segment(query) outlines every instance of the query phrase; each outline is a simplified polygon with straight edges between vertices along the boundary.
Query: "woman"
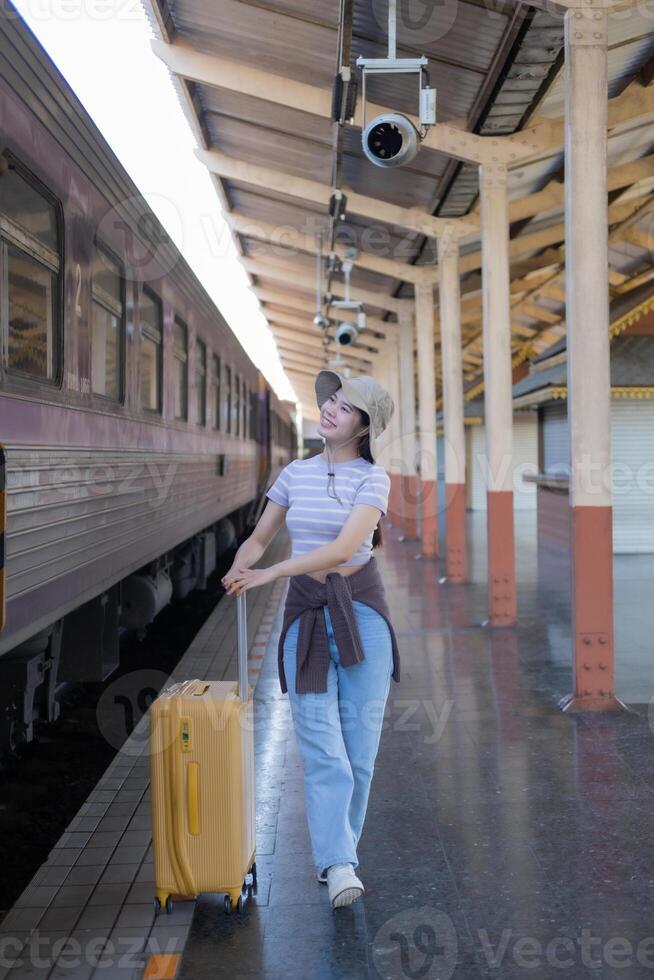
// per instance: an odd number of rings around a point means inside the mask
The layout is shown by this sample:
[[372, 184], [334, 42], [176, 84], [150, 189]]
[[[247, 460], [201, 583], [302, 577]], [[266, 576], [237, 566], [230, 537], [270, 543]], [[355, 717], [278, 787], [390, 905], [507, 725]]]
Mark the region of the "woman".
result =
[[[356, 847], [361, 836], [391, 677], [399, 682], [399, 656], [382, 584], [372, 549], [381, 543], [380, 517], [386, 513], [390, 480], [382, 467], [374, 463], [375, 441], [389, 423], [394, 407], [390, 395], [369, 376], [347, 379], [332, 371], [322, 370], [314, 383], [321, 416], [317, 431], [324, 441], [323, 454], [288, 464], [268, 491], [266, 508], [253, 533], [239, 548], [232, 567], [221, 582], [232, 595], [286, 576], [291, 576], [278, 651], [278, 665], [281, 690], [289, 693], [296, 737], [303, 761], [307, 815], [318, 880], [327, 883], [332, 908], [350, 904], [365, 891], [355, 872], [358, 862]], [[268, 568], [251, 569], [286, 519], [292, 542], [292, 557]]]

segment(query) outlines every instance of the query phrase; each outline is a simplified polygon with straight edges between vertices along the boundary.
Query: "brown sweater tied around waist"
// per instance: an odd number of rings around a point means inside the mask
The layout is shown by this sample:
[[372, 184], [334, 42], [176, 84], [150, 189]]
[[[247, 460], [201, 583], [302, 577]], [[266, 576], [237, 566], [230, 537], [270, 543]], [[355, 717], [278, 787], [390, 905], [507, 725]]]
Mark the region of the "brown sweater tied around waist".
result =
[[283, 624], [278, 646], [278, 671], [282, 693], [288, 691], [283, 662], [283, 650], [286, 633], [293, 622], [301, 616], [297, 640], [296, 693], [322, 693], [327, 691], [327, 678], [330, 660], [327, 630], [323, 610], [324, 605], [328, 608], [341, 665], [346, 669], [365, 659], [353, 601], [358, 601], [371, 607], [383, 617], [389, 628], [392, 643], [393, 661], [393, 678], [397, 683], [400, 678], [400, 665], [397, 641], [391, 622], [382, 580], [374, 556], [360, 570], [348, 576], [330, 571], [324, 584], [308, 575], [291, 576], [284, 611]]

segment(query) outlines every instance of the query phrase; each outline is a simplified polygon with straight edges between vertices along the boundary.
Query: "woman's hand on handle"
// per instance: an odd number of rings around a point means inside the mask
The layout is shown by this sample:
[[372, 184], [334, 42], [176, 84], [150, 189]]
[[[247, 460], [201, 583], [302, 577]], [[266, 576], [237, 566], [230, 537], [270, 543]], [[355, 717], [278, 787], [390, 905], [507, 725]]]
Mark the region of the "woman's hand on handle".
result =
[[244, 563], [240, 563], [235, 559], [234, 563], [225, 575], [221, 578], [221, 584], [230, 595], [230, 586], [236, 577], [242, 572], [248, 569], [248, 566]]
[[[267, 584], [273, 581], [278, 577], [275, 565], [270, 567], [261, 569], [235, 568], [233, 567], [223, 580], [226, 590], [229, 595], [238, 595], [250, 589]], [[228, 583], [224, 581], [230, 576]]]

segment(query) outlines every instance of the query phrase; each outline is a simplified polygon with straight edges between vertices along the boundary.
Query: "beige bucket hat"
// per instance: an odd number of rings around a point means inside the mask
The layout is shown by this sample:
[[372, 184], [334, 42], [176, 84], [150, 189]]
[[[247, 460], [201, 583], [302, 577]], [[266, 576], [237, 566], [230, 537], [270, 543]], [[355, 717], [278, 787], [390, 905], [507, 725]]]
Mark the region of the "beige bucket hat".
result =
[[350, 404], [367, 413], [370, 419], [370, 431], [369, 436], [371, 455], [376, 460], [376, 444], [379, 437], [389, 424], [394, 412], [394, 403], [389, 393], [372, 376], [364, 375], [353, 378], [347, 378], [334, 371], [325, 369], [319, 372], [315, 381], [315, 390], [318, 407], [321, 408], [326, 400], [339, 389], [343, 389], [343, 395]]

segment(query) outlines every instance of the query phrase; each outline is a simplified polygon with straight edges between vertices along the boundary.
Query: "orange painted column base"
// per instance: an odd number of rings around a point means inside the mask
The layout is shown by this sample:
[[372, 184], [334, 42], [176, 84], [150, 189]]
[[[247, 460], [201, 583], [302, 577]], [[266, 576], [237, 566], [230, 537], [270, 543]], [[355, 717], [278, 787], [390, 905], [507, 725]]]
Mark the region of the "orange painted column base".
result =
[[577, 506], [571, 508], [571, 594], [573, 650], [573, 678], [574, 692], [561, 700], [558, 705], [565, 711], [630, 710], [614, 695], [613, 555], [611, 506]]
[[402, 496], [402, 527], [404, 537], [409, 540], [416, 540], [418, 537], [418, 513], [419, 483], [418, 478], [415, 474], [411, 476], [402, 476], [401, 480]]
[[433, 480], [421, 480], [421, 553], [423, 558], [438, 558], [438, 489], [437, 482]]
[[513, 510], [513, 491], [487, 491], [488, 588], [489, 626], [514, 626], [516, 619], [515, 556]]
[[465, 484], [449, 484], [445, 483], [446, 518], [446, 576], [449, 581], [456, 582], [465, 582], [467, 577], [467, 555], [465, 509]]

